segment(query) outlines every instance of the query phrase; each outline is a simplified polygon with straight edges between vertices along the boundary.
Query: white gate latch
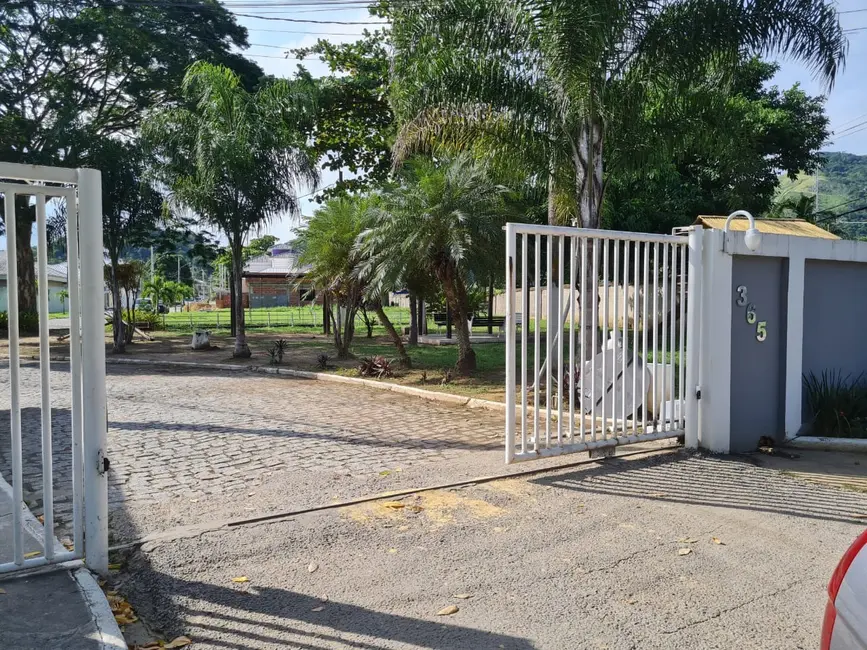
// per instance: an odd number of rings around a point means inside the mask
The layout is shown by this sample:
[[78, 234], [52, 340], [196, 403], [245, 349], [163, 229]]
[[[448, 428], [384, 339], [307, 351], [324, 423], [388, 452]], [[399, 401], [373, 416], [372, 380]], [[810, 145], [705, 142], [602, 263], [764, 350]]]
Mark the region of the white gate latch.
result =
[[104, 451], [100, 449], [97, 454], [97, 470], [100, 475], [104, 475], [108, 472], [110, 467], [110, 463], [109, 458], [105, 456]]

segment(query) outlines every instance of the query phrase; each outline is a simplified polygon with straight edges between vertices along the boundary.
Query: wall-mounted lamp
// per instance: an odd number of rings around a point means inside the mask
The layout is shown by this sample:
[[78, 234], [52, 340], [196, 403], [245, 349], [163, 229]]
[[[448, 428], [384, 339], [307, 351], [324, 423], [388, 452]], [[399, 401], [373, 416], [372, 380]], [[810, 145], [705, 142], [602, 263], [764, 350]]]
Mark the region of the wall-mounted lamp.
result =
[[737, 210], [729, 215], [726, 221], [724, 229], [724, 233], [728, 233], [730, 222], [736, 217], [741, 216], [747, 218], [749, 222], [749, 228], [746, 230], [744, 240], [745, 244], [750, 251], [757, 251], [761, 243], [761, 233], [755, 226], [755, 219], [747, 210]]

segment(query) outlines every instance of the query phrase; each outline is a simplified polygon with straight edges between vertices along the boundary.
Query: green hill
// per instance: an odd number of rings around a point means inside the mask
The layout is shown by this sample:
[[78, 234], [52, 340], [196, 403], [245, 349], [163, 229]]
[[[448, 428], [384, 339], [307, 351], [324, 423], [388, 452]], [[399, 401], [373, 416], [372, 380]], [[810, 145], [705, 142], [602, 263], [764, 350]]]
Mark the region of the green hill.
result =
[[[833, 224], [832, 230], [847, 238], [867, 237], [867, 157], [843, 152], [824, 152], [826, 161], [819, 173], [819, 210], [817, 222]], [[775, 197], [775, 204], [792, 206], [801, 196], [815, 197], [816, 187], [815, 175], [801, 174], [794, 181], [785, 176], [781, 176], [780, 184]], [[827, 218], [834, 215], [842, 215], [838, 221]]]

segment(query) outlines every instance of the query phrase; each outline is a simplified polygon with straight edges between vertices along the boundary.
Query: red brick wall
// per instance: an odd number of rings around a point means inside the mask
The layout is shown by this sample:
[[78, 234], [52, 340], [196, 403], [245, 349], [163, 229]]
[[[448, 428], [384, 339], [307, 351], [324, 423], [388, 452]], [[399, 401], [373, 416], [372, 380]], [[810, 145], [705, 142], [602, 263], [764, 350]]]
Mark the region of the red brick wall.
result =
[[[306, 287], [299, 287], [297, 279], [291, 278], [257, 277], [247, 277], [248, 292], [255, 296], [288, 296], [289, 306], [297, 306], [301, 305], [301, 294], [306, 292]], [[321, 293], [317, 292], [315, 300], [315, 304], [322, 304], [322, 299]]]

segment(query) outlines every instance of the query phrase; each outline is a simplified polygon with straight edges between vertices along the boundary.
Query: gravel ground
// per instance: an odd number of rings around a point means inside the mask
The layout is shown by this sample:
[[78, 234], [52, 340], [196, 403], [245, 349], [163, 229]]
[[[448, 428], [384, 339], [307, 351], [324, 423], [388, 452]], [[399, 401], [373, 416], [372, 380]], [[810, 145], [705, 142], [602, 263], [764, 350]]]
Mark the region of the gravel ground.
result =
[[[733, 648], [784, 649], [817, 647], [827, 579], [841, 553], [863, 527], [867, 495], [809, 483], [743, 459], [694, 455], [672, 449], [459, 488], [425, 492], [399, 499], [332, 509], [274, 522], [217, 529], [224, 520], [299, 509], [358, 496], [446, 483], [503, 472], [501, 416], [355, 387], [241, 374], [110, 367], [108, 380], [112, 534], [116, 543], [195, 524], [203, 528], [166, 536], [124, 556], [125, 567], [114, 580], [152, 631], [166, 638], [188, 633], [197, 648], [400, 649]], [[59, 363], [52, 371], [56, 498], [61, 528], [68, 501], [68, 369]], [[37, 512], [40, 505], [38, 369], [29, 365], [22, 371], [26, 468], [25, 497]], [[0, 432], [0, 472], [8, 473], [8, 433]], [[510, 472], [562, 464], [572, 457], [509, 468]], [[8, 408], [8, 388], [0, 387], [0, 408]], [[459, 611], [442, 617], [435, 614], [451, 604]]]
[[[151, 546], [130, 556], [120, 587], [151, 627], [166, 635], [189, 634], [196, 648], [398, 649], [423, 648], [442, 650], [605, 648], [612, 649], [680, 648], [788, 650], [817, 647], [828, 577], [842, 552], [862, 528], [851, 516], [867, 512], [867, 495], [808, 484], [743, 460], [700, 456], [671, 450], [645, 458], [616, 459], [579, 468], [412, 496], [395, 503], [365, 504], [300, 516], [291, 520], [207, 533], [195, 538]], [[435, 615], [450, 604], [460, 609], [450, 616]]]

